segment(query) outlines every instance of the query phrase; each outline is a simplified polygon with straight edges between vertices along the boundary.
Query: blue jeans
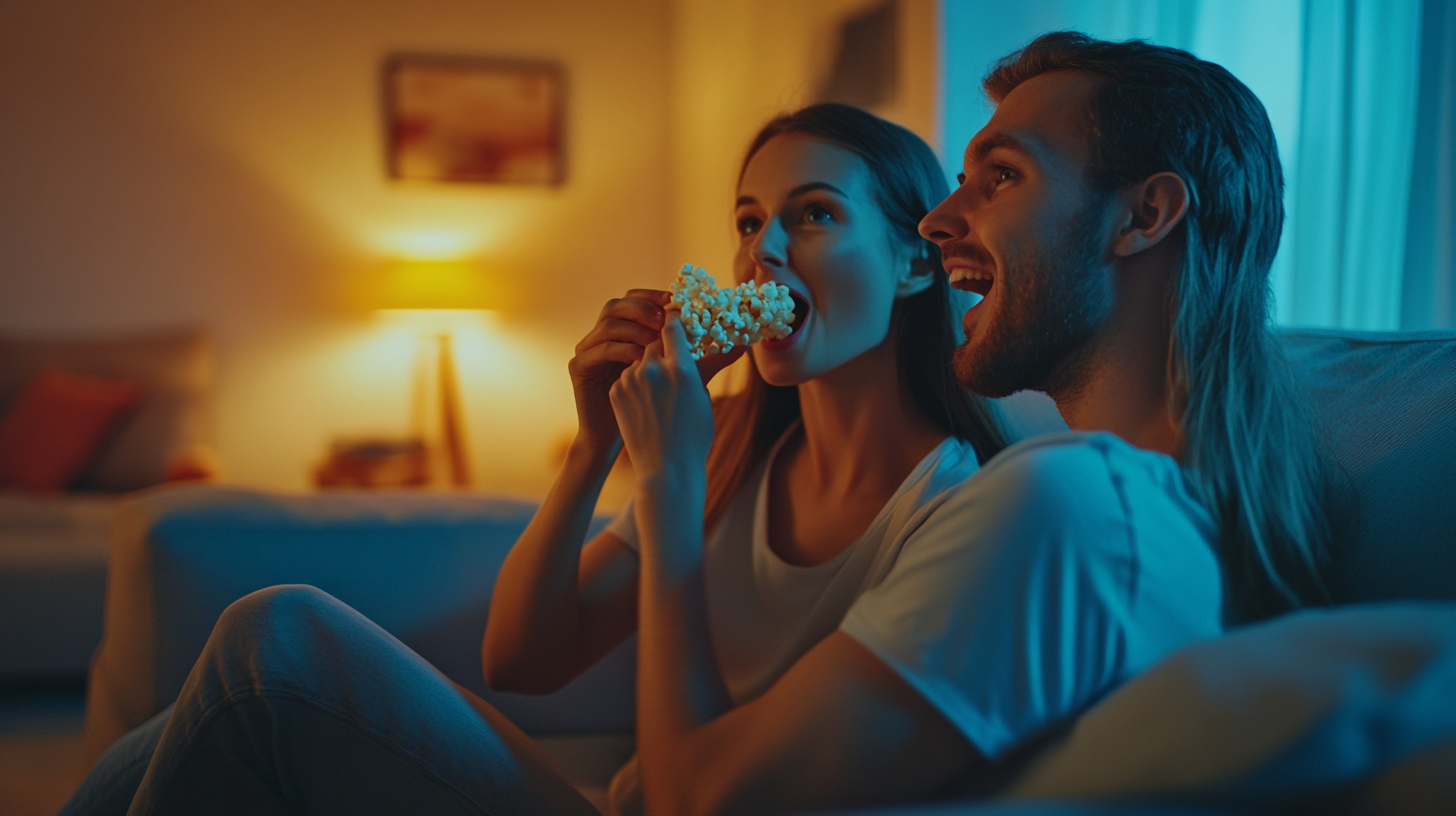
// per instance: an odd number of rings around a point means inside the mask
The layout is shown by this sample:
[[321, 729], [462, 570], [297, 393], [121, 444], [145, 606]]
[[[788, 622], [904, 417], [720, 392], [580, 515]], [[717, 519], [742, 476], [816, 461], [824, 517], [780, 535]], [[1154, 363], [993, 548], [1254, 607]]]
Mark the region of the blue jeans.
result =
[[329, 595], [308, 586], [278, 586], [256, 592], [234, 603], [223, 613], [174, 706], [120, 740], [98, 762], [61, 814], [339, 814], [565, 814], [599, 816], [597, 810], [564, 780], [534, 743], [488, 704], [453, 683], [381, 628]]

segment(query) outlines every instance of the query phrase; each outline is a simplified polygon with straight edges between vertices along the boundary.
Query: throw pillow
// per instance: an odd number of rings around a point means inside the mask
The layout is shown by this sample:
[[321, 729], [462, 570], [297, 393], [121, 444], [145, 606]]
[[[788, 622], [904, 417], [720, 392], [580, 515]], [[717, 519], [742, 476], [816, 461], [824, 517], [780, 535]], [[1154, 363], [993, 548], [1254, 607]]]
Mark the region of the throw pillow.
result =
[[143, 389], [135, 382], [75, 375], [54, 367], [41, 371], [0, 420], [0, 485], [44, 492], [62, 491], [79, 477], [126, 414], [141, 398]]
[[1086, 712], [1063, 743], [1041, 755], [1006, 795], [1011, 799], [1152, 800], [1282, 812], [1359, 814], [1456, 813], [1456, 637], [1456, 603], [1403, 602], [1303, 611], [1192, 645], [1169, 656]]
[[213, 430], [212, 397], [215, 379], [212, 341], [204, 330], [178, 329], [69, 336], [13, 336], [0, 331], [0, 415], [11, 406], [44, 368], [51, 367], [86, 376], [134, 381], [142, 386], [143, 396], [70, 490], [126, 491], [163, 483], [170, 458], [192, 446], [210, 443]]

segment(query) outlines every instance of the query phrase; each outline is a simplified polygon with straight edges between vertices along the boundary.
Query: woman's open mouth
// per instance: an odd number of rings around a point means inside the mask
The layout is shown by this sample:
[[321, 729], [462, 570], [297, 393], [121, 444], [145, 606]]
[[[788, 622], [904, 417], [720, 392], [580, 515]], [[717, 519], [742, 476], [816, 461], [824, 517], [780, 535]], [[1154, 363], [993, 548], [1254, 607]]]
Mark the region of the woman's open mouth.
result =
[[803, 324], [809, 313], [809, 304], [805, 298], [792, 290], [790, 290], [790, 296], [794, 303], [794, 318], [790, 327], [790, 334], [795, 334]]
[[807, 299], [791, 288], [789, 293], [794, 303], [794, 316], [790, 328], [790, 334], [781, 339], [761, 341], [762, 346], [768, 349], [776, 349], [783, 348], [793, 343], [799, 335], [799, 330], [805, 323], [809, 315], [811, 308]]

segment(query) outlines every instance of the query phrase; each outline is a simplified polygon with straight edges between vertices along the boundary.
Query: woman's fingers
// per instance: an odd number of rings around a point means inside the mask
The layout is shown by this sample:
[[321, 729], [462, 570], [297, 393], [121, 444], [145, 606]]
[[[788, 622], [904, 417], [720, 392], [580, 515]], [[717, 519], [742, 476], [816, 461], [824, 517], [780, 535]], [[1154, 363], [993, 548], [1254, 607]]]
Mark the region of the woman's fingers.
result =
[[681, 473], [684, 464], [702, 468], [713, 436], [713, 421], [710, 401], [699, 377], [677, 310], [669, 310], [660, 338], [644, 348], [642, 359], [628, 367], [610, 389], [609, 396], [622, 437], [641, 478], [668, 473]]
[[748, 346], [736, 346], [730, 352], [706, 355], [697, 361], [697, 367], [705, 386], [714, 377], [748, 352]]
[[648, 326], [655, 331], [661, 327], [664, 309], [670, 301], [671, 293], [642, 289], [635, 289], [629, 291], [624, 297], [611, 299], [604, 305], [598, 320], [613, 318], [632, 320]]
[[607, 301], [590, 333], [576, 346], [575, 353], [568, 366], [576, 396], [579, 424], [578, 436], [599, 441], [617, 439], [620, 428], [615, 416], [616, 398], [625, 375], [630, 378], [642, 359], [647, 345], [657, 341], [663, 318], [664, 307], [670, 302], [671, 293], [650, 289], [632, 289], [623, 297]]
[[602, 318], [593, 328], [576, 346], [576, 352], [580, 354], [590, 347], [606, 342], [627, 342], [645, 346], [657, 339], [659, 332], [637, 321], [618, 318]]
[[671, 292], [664, 290], [636, 288], [628, 290], [624, 297], [648, 301], [664, 307], [671, 301]]
[[664, 359], [664, 353], [663, 344], [660, 338], [656, 338], [645, 347], [643, 359], [644, 364], [659, 363]]
[[623, 297], [609, 300], [600, 312], [596, 325], [576, 347], [577, 354], [598, 343], [610, 341], [634, 342], [644, 346], [656, 339], [663, 324], [665, 308], [671, 301], [671, 294], [667, 291], [647, 289], [631, 289]]
[[665, 317], [665, 323], [661, 332], [661, 341], [664, 352], [664, 358], [670, 366], [682, 368], [690, 367], [693, 363], [690, 346], [687, 340], [681, 320], [681, 312], [675, 309], [668, 311]]
[[637, 360], [627, 366], [609, 388], [608, 393], [609, 400], [615, 413], [619, 415], [628, 410], [627, 406], [635, 397], [640, 386], [637, 382], [639, 378], [643, 361]]
[[643, 345], [625, 342], [604, 342], [593, 346], [579, 353], [572, 361], [572, 367], [578, 371], [587, 371], [599, 365], [610, 363], [631, 364], [643, 359]]

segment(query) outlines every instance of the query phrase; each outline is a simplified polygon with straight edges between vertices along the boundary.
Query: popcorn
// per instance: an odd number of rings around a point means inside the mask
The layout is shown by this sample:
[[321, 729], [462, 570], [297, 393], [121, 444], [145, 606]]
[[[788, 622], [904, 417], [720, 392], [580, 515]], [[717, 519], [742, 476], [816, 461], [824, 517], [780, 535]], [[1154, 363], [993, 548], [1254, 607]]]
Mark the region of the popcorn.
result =
[[786, 286], [768, 281], [757, 288], [749, 281], [730, 289], [719, 289], [711, 276], [701, 268], [686, 264], [671, 287], [673, 302], [681, 305], [682, 322], [695, 360], [708, 354], [725, 353], [740, 345], [747, 345], [767, 339], [781, 339], [790, 335], [794, 318], [794, 303]]

